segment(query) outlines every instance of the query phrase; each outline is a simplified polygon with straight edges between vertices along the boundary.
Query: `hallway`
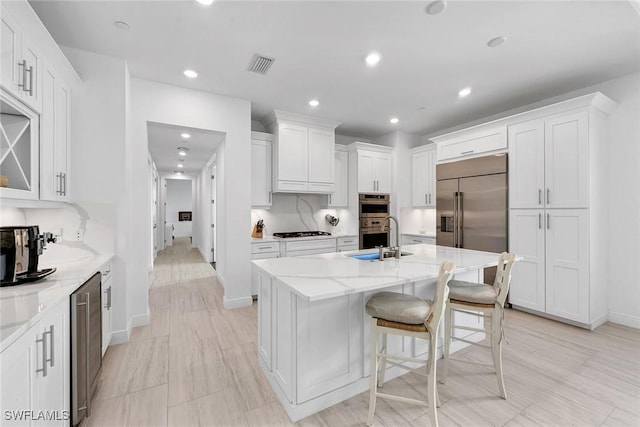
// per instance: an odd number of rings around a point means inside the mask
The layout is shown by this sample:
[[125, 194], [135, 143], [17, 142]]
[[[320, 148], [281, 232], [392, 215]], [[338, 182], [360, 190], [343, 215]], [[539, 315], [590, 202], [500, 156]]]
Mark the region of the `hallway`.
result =
[[[256, 345], [257, 327], [257, 303], [246, 309], [225, 310], [222, 305], [223, 288], [216, 280], [214, 271], [187, 239], [176, 239], [173, 246], [159, 253], [150, 280], [151, 324], [133, 329], [130, 343], [110, 346], [106, 353], [91, 416], [84, 426], [328, 426], [364, 426], [368, 406], [368, 393], [363, 393], [294, 424], [289, 420], [258, 366]], [[441, 403], [438, 413], [441, 426], [628, 425], [637, 425], [640, 415], [640, 331], [607, 323], [593, 332], [516, 311], [507, 310], [506, 332], [511, 345], [504, 345], [505, 377], [509, 398], [505, 401], [498, 396], [494, 374], [487, 368], [453, 362], [447, 384], [439, 387]], [[426, 409], [395, 402], [377, 401], [376, 426], [429, 426]], [[424, 377], [409, 374], [385, 384], [384, 391], [414, 396], [425, 393]], [[484, 349], [473, 348], [458, 352], [457, 357], [486, 362], [490, 360]]]

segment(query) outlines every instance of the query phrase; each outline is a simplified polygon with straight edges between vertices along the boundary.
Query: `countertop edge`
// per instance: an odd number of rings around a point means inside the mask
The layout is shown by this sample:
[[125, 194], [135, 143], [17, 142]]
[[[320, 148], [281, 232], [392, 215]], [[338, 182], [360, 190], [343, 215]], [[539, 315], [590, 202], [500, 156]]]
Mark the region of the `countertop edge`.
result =
[[[51, 281], [51, 286], [41, 289], [39, 292], [47, 290], [57, 286], [62, 286], [64, 290], [61, 295], [47, 305], [6, 336], [1, 339], [0, 344], [0, 355], [6, 350], [15, 342], [26, 333], [42, 319], [59, 306], [62, 301], [67, 298], [79, 287], [94, 274], [102, 270], [105, 265], [111, 262], [114, 258], [114, 254], [99, 254], [94, 258], [88, 267], [84, 267], [76, 278], [70, 278], [58, 277]], [[65, 274], [69, 274], [68, 270]], [[51, 280], [49, 278], [44, 280]]]

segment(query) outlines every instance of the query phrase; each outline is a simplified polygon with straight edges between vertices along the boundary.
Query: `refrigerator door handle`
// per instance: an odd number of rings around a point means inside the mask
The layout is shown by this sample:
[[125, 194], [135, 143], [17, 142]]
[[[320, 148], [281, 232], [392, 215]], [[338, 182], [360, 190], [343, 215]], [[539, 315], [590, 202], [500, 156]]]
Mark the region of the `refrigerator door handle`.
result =
[[454, 225], [453, 230], [453, 247], [458, 247], [457, 231], [458, 227], [457, 228], [458, 220], [458, 213], [457, 200], [458, 202], [457, 196], [458, 192], [454, 192], [453, 197], [453, 221]]
[[538, 223], [539, 229], [542, 229], [542, 215], [540, 212], [538, 215]]
[[551, 214], [547, 213], [547, 229], [550, 229], [550, 215]]
[[457, 205], [458, 209], [457, 218], [457, 247], [462, 248], [463, 246], [463, 230], [462, 226], [463, 216], [463, 205], [462, 207], [463, 199], [463, 193], [458, 191], [457, 196], [458, 200]]

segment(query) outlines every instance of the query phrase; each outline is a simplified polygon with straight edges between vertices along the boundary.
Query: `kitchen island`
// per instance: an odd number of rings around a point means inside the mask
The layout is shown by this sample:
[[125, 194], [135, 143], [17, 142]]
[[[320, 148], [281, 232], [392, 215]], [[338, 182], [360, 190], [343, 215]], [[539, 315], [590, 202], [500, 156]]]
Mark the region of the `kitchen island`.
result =
[[[382, 290], [391, 291], [431, 298], [435, 290], [435, 284], [440, 265], [443, 261], [450, 260], [456, 263], [455, 279], [481, 281], [484, 268], [497, 265], [498, 255], [493, 253], [424, 244], [403, 246], [402, 250], [412, 254], [399, 259], [391, 258], [384, 261], [369, 261], [354, 259], [348, 255], [375, 251], [333, 253], [298, 257], [255, 260], [253, 267], [259, 284], [258, 301], [258, 358], [261, 368], [291, 419], [296, 421], [367, 390], [369, 386], [369, 318], [364, 309], [365, 303], [371, 295]], [[415, 338], [389, 337], [388, 351], [411, 357], [426, 354], [427, 344]], [[455, 323], [479, 327], [481, 321], [475, 316], [458, 313]], [[387, 371], [388, 379], [404, 374], [404, 369], [392, 368]], [[483, 333], [469, 333], [464, 339], [478, 341], [484, 338]], [[460, 349], [465, 344], [453, 342], [452, 351]]]

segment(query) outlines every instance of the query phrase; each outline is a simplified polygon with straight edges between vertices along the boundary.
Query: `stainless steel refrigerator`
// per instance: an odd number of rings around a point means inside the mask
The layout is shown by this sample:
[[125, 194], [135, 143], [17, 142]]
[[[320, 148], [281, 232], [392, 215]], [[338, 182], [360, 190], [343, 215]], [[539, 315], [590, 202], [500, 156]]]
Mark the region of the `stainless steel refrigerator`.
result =
[[[507, 250], [507, 220], [508, 216], [507, 169], [507, 154], [500, 154], [436, 165], [437, 199], [436, 241], [438, 245], [455, 247], [501, 253]], [[495, 276], [495, 269], [485, 269], [485, 283], [492, 283]]]

